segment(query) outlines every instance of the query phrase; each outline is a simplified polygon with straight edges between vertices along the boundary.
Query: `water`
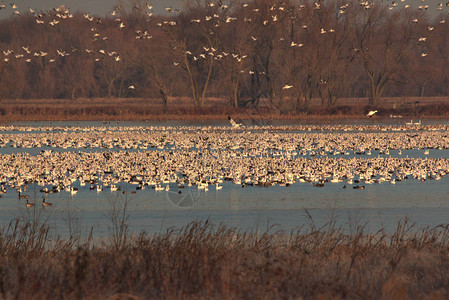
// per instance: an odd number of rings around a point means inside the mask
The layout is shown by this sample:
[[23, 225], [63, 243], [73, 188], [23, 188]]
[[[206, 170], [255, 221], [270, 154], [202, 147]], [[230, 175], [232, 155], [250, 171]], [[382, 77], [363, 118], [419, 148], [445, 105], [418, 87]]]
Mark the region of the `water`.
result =
[[[54, 204], [50, 207], [43, 209], [37, 204], [35, 209], [47, 217], [63, 236], [69, 233], [65, 221], [70, 213], [75, 214], [80, 219], [79, 226], [87, 230], [93, 227], [96, 234], [103, 236], [108, 234], [110, 225], [110, 211], [115, 200], [129, 201], [128, 210], [132, 233], [144, 230], [149, 233], [164, 231], [168, 228], [179, 228], [194, 220], [210, 220], [216, 224], [221, 223], [247, 230], [263, 229], [270, 224], [289, 231], [298, 226], [312, 224], [307, 212], [318, 227], [335, 220], [338, 225], [348, 228], [354, 218], [358, 219], [359, 224], [368, 223], [368, 228], [376, 230], [383, 226], [388, 231], [392, 231], [398, 221], [406, 217], [420, 226], [435, 226], [448, 222], [449, 205], [448, 196], [448, 178], [438, 181], [423, 182], [412, 180], [406, 183], [370, 185], [364, 190], [343, 189], [341, 183], [327, 183], [324, 188], [318, 188], [306, 183], [300, 183], [287, 187], [276, 186], [268, 188], [252, 187], [242, 188], [231, 183], [225, 184], [222, 190], [216, 191], [212, 189], [206, 192], [194, 188], [183, 190], [181, 195], [173, 191], [156, 191], [149, 189], [132, 194], [128, 193], [104, 191], [100, 193], [83, 188], [73, 197], [69, 192], [47, 195], [46, 201]], [[34, 210], [25, 208], [23, 200], [18, 200], [15, 193], [4, 195], [0, 207], [0, 218], [3, 225], [15, 217], [24, 217]], [[36, 199], [40, 200], [41, 194], [37, 193]], [[184, 197], [183, 203], [177, 203]]]
[[[0, 200], [0, 225], [5, 226], [17, 217], [29, 220], [35, 218], [48, 223], [55, 233], [66, 237], [76, 229], [86, 236], [92, 228], [95, 236], [107, 237], [111, 231], [111, 213], [114, 202], [123, 205], [126, 201], [129, 227], [132, 233], [146, 232], [151, 234], [179, 228], [195, 220], [209, 220], [216, 224], [221, 223], [248, 231], [281, 230], [290, 231], [300, 226], [323, 226], [331, 221], [349, 231], [356, 225], [366, 224], [366, 229], [374, 232], [383, 227], [388, 232], [394, 231], [398, 221], [407, 218], [418, 227], [435, 226], [449, 222], [449, 192], [448, 177], [444, 177], [440, 180], [428, 180], [424, 182], [414, 179], [404, 180], [395, 184], [386, 183], [365, 185], [365, 190], [355, 190], [349, 185], [344, 189], [345, 182], [334, 183], [328, 182], [321, 188], [308, 183], [296, 183], [287, 187], [277, 185], [266, 188], [251, 186], [244, 188], [240, 185], [224, 181], [222, 190], [216, 190], [212, 185], [207, 192], [194, 187], [178, 189], [176, 184], [170, 184], [170, 191], [156, 191], [150, 187], [136, 191], [136, 185], [119, 183], [121, 190], [116, 192], [104, 191], [99, 193], [89, 189], [90, 185], [82, 186], [78, 180], [72, 185], [80, 190], [74, 195], [64, 191], [46, 195], [46, 201], [54, 204], [44, 209], [40, 204], [42, 195], [39, 191], [43, 187], [32, 184], [28, 185], [26, 194], [29, 195], [30, 202], [36, 203], [35, 208], [26, 208], [23, 199], [18, 200], [16, 190], [10, 189]], [[44, 123], [33, 123], [13, 124], [24, 126], [57, 126], [61, 127], [72, 126], [114, 127], [121, 126], [197, 126], [197, 124], [187, 124], [179, 122], [148, 123], [136, 122], [132, 123], [106, 124], [99, 122], [65, 122], [56, 124]], [[449, 150], [431, 149], [427, 156], [422, 150], [413, 149], [400, 151], [391, 149], [389, 155], [381, 155], [378, 150], [362, 157], [384, 157], [449, 158]], [[9, 154], [27, 152], [34, 156], [39, 154], [41, 150], [51, 149], [59, 152], [98, 151], [111, 151], [111, 149], [90, 149], [42, 147], [38, 148], [21, 148], [5, 147], [0, 149], [0, 154]], [[422, 122], [435, 123], [446, 125], [443, 120]], [[225, 126], [226, 124], [209, 123], [208, 126]], [[350, 152], [347, 158], [361, 157]], [[18, 130], [14, 134], [29, 134]], [[46, 132], [36, 130], [31, 132], [38, 134]], [[125, 151], [122, 149], [112, 149], [112, 151]], [[7, 135], [12, 132], [0, 132]], [[128, 151], [140, 151], [135, 148]]]

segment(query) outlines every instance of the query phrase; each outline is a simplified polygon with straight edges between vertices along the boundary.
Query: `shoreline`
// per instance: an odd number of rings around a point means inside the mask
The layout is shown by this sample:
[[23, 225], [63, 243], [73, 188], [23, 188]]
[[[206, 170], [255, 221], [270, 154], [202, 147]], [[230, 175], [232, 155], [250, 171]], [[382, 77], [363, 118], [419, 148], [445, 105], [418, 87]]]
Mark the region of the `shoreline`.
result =
[[388, 120], [394, 120], [400, 122], [402, 119], [404, 123], [410, 120], [449, 120], [449, 115], [428, 115], [419, 117], [409, 116], [403, 116], [402, 118], [376, 117], [370, 119], [362, 115], [270, 115], [256, 115], [249, 117], [244, 114], [233, 114], [184, 115], [173, 114], [163, 115], [127, 116], [111, 116], [109, 115], [76, 117], [78, 116], [60, 118], [52, 116], [30, 116], [28, 115], [0, 116], [0, 124], [4, 125], [22, 122], [29, 122], [33, 123], [44, 122], [167, 122], [171, 121], [186, 122], [199, 122], [222, 121], [227, 121], [228, 115], [230, 115], [235, 119], [255, 125], [259, 122], [277, 121], [282, 122], [298, 122], [295, 124], [303, 125], [319, 123], [322, 124], [334, 124], [339, 121], [355, 122], [356, 121], [371, 121], [375, 126], [377, 122], [384, 122]]
[[0, 122], [37, 121], [203, 121], [226, 120], [229, 114], [235, 119], [254, 122], [275, 120], [296, 121], [314, 121], [318, 122], [340, 120], [364, 120], [369, 119], [366, 115], [369, 110], [379, 110], [370, 120], [383, 119], [444, 119], [449, 118], [449, 98], [441, 97], [411, 98], [383, 98], [380, 105], [369, 107], [367, 98], [353, 98], [343, 99], [334, 107], [323, 107], [319, 99], [314, 99], [307, 110], [296, 110], [294, 99], [290, 99], [282, 110], [274, 108], [268, 104], [267, 99], [262, 99], [258, 108], [232, 108], [224, 98], [210, 98], [203, 107], [194, 107], [188, 98], [173, 98], [165, 108], [158, 98], [99, 98], [70, 100], [64, 99], [3, 99], [0, 103]]

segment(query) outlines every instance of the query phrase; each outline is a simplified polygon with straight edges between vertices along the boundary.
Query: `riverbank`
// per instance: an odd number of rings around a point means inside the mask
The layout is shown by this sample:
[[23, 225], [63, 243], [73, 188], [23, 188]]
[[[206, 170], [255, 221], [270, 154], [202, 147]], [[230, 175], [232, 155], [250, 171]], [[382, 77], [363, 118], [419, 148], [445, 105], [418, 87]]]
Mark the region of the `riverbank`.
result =
[[49, 229], [43, 224], [15, 222], [1, 232], [0, 249], [0, 296], [5, 299], [42, 299], [66, 298], [105, 299], [204, 299], [293, 298], [316, 299], [443, 299], [449, 296], [447, 270], [449, 266], [449, 230], [447, 226], [419, 230], [405, 220], [398, 223], [396, 231], [388, 236], [382, 229], [373, 234], [365, 232], [363, 225], [354, 224], [350, 235], [345, 233], [332, 222], [318, 229], [313, 224], [288, 232], [278, 232], [274, 226], [265, 233], [240, 231], [234, 228], [211, 224], [207, 221], [191, 223], [179, 231], [175, 231], [148, 236], [143, 233], [137, 236], [127, 236], [125, 223], [116, 223], [118, 231], [112, 234], [110, 240], [99, 246], [88, 239], [85, 243], [75, 236], [68, 240], [49, 239]]
[[433, 117], [438, 118], [449, 116], [449, 97], [429, 97], [425, 98], [384, 98], [379, 106], [369, 107], [367, 98], [361, 98], [341, 99], [336, 106], [324, 109], [319, 99], [312, 99], [308, 109], [296, 109], [294, 99], [286, 99], [282, 109], [273, 108], [266, 99], [262, 99], [258, 108], [232, 108], [225, 99], [209, 98], [203, 107], [199, 108], [192, 105], [191, 100], [187, 98], [173, 98], [165, 108], [158, 98], [99, 98], [70, 100], [58, 99], [21, 99], [9, 100], [5, 99], [0, 102], [0, 122], [32, 121], [91, 121], [95, 120], [116, 121], [139, 121], [152, 120], [156, 121], [173, 120], [198, 121], [225, 120], [228, 115], [255, 123], [265, 120], [323, 120], [356, 119], [366, 118], [365, 114], [370, 110], [379, 110], [374, 118], [429, 118]]

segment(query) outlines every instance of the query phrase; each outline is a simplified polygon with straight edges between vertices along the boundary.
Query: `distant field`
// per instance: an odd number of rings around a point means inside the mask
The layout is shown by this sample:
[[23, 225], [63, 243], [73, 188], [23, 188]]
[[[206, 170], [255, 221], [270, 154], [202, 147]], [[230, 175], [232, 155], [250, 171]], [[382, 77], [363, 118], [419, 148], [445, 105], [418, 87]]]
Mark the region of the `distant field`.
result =
[[285, 99], [283, 108], [279, 109], [270, 106], [267, 99], [262, 99], [258, 108], [232, 108], [225, 98], [208, 98], [204, 106], [200, 108], [194, 106], [191, 100], [187, 98], [171, 98], [167, 107], [164, 107], [160, 99], [154, 98], [81, 98], [76, 100], [54, 99], [3, 99], [0, 103], [0, 121], [7, 122], [12, 121], [81, 120], [204, 120], [225, 119], [229, 113], [244, 120], [256, 116], [261, 118], [278, 119], [341, 118], [361, 118], [370, 108], [379, 110], [377, 117], [388, 117], [392, 115], [427, 117], [444, 117], [449, 116], [449, 97], [400, 97], [396, 98], [383, 98], [380, 104], [375, 107], [369, 107], [368, 98], [341, 98], [335, 107], [326, 108], [322, 106], [320, 99], [313, 99], [307, 110], [296, 109], [294, 99]]

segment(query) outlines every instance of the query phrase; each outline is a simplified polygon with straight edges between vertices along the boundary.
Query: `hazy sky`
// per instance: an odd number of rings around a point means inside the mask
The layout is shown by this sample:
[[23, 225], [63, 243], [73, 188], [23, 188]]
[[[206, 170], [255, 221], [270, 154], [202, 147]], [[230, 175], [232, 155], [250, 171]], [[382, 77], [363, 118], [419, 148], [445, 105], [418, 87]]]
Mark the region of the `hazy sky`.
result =
[[[2, 18], [11, 14], [10, 3], [14, 3], [18, 6], [19, 10], [28, 10], [28, 8], [46, 10], [64, 5], [69, 8], [74, 12], [78, 10], [97, 15], [104, 16], [111, 12], [113, 8], [118, 2], [117, 0], [7, 0], [9, 1], [0, 0], [0, 2], [9, 6], [7, 10], [0, 12]], [[177, 0], [159, 0], [155, 1], [147, 0], [147, 2], [152, 4], [155, 12], [160, 12], [164, 11], [165, 7], [177, 7], [181, 1]]]
[[[14, 2], [21, 11], [28, 10], [29, 7], [37, 9], [47, 10], [59, 6], [63, 4], [74, 12], [78, 10], [101, 16], [105, 16], [112, 11], [113, 6], [117, 4], [117, 0], [0, 0], [0, 3], [7, 5], [8, 9], [0, 11], [0, 18], [4, 18], [10, 16], [12, 13], [10, 3]], [[443, 2], [443, 11], [447, 13], [448, 9], [445, 5], [447, 0], [407, 0], [405, 1], [414, 7], [421, 5], [429, 5], [429, 12], [432, 16], [439, 13], [436, 11], [437, 3]], [[163, 12], [165, 7], [179, 7], [180, 0], [147, 0], [146, 2], [150, 3], [153, 5], [155, 13]], [[386, 3], [391, 3], [391, 0], [380, 0]], [[395, 0], [402, 5], [405, 3], [400, 0]]]

